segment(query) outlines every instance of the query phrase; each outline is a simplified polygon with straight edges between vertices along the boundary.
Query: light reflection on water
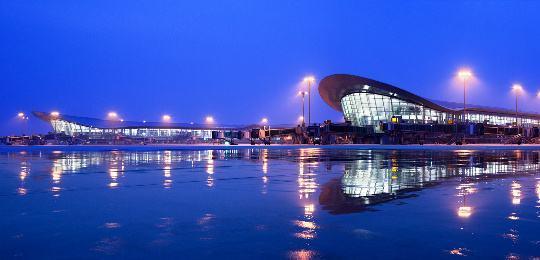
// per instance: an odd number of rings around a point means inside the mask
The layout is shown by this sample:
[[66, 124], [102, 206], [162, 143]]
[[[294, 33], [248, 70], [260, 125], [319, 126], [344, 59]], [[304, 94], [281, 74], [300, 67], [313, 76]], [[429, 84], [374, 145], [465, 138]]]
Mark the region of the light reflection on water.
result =
[[[16, 162], [16, 178], [3, 184], [0, 196], [2, 200], [11, 200], [9, 189], [22, 198], [48, 201], [38, 195], [44, 193], [60, 202], [69, 201], [65, 206], [68, 212], [76, 201], [70, 201], [83, 191], [99, 195], [92, 205], [105, 210], [102, 215], [112, 213], [120, 201], [111, 200], [122, 193], [121, 203], [138, 208], [148, 208], [148, 213], [131, 216], [129, 211], [117, 212], [118, 216], [102, 220], [96, 226], [120, 233], [132, 224], [131, 218], [148, 221], [153, 218], [159, 231], [149, 239], [148, 246], [172, 247], [176, 240], [185, 242], [177, 236], [183, 234], [197, 241], [219, 241], [228, 235], [219, 230], [227, 230], [239, 237], [251, 237], [261, 233], [270, 233], [275, 237], [282, 252], [277, 256], [304, 259], [324, 257], [329, 249], [319, 243], [334, 232], [345, 232], [342, 236], [351, 236], [356, 239], [375, 240], [385, 232], [374, 232], [361, 226], [356, 221], [349, 222], [338, 231], [328, 227], [332, 219], [343, 221], [339, 216], [366, 211], [362, 218], [371, 217], [381, 204], [389, 211], [403, 204], [392, 204], [396, 199], [405, 203], [414, 203], [416, 197], [429, 201], [429, 188], [440, 186], [448, 195], [434, 205], [449, 205], [444, 217], [456, 220], [456, 229], [465, 230], [474, 228], [466, 224], [478, 221], [490, 205], [484, 197], [503, 191], [497, 198], [497, 202], [507, 206], [501, 217], [509, 231], [492, 231], [516, 245], [526, 236], [520, 227], [524, 219], [531, 221], [530, 212], [534, 213], [534, 223], [538, 224], [540, 201], [540, 178], [523, 178], [539, 172], [539, 152], [504, 151], [484, 152], [461, 151], [449, 152], [425, 151], [367, 151], [310, 149], [280, 150], [239, 149], [235, 150], [75, 152], [64, 151], [11, 153], [3, 154], [0, 159], [6, 162], [5, 171], [9, 173], [11, 162]], [[115, 256], [130, 239], [117, 234], [102, 237], [93, 243], [91, 251]], [[441, 248], [436, 252], [454, 255], [479, 255], [472, 245], [466, 247], [456, 244]], [[228, 227], [252, 222], [255, 234], [244, 234]], [[147, 201], [143, 198], [154, 196], [170, 203], [163, 207], [155, 198]], [[181, 217], [185, 215], [194, 217], [190, 223]], [[272, 215], [278, 220], [268, 220], [265, 214]], [[64, 209], [56, 209], [52, 211], [63, 215]], [[159, 188], [170, 193], [160, 196]], [[233, 218], [235, 210], [243, 213]], [[499, 256], [515, 254], [509, 251]], [[288, 235], [280, 234], [285, 229]]]

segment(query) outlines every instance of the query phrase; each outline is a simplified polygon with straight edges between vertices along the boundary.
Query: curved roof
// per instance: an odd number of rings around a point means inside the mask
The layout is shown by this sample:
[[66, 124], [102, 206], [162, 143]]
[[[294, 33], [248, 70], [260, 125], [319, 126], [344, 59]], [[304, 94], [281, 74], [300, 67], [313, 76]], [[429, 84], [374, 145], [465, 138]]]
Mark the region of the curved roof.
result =
[[[357, 76], [344, 74], [336, 74], [324, 78], [319, 84], [319, 92], [323, 100], [333, 108], [339, 111], [342, 111], [341, 104], [341, 99], [345, 96], [349, 94], [363, 92], [367, 92], [379, 94], [387, 96], [391, 96], [413, 103], [432, 108], [440, 111], [451, 112], [451, 109], [444, 107], [429, 100], [391, 85], [367, 78]], [[365, 90], [365, 86], [369, 86], [369, 89]]]
[[[452, 113], [460, 113], [463, 109], [462, 103], [439, 101], [428, 99], [422, 97], [392, 85], [363, 77], [345, 74], [335, 74], [326, 77], [320, 81], [318, 89], [323, 100], [334, 109], [342, 112], [341, 99], [348, 94], [364, 92], [374, 93], [397, 98], [412, 103], [420, 105], [443, 112]], [[500, 108], [467, 104], [467, 111], [485, 114], [502, 115], [515, 116], [515, 110]], [[540, 113], [520, 112], [520, 117], [525, 117], [529, 118], [540, 119]]]
[[257, 125], [228, 125], [214, 124], [180, 123], [152, 122], [126, 121], [106, 120], [94, 118], [67, 115], [61, 114], [55, 117], [51, 116], [49, 113], [33, 111], [33, 114], [37, 117], [47, 122], [54, 119], [58, 119], [88, 127], [111, 129], [149, 128], [165, 128], [163, 129], [172, 128], [190, 129], [203, 130], [205, 129], [210, 130], [232, 130], [247, 129], [255, 127]]

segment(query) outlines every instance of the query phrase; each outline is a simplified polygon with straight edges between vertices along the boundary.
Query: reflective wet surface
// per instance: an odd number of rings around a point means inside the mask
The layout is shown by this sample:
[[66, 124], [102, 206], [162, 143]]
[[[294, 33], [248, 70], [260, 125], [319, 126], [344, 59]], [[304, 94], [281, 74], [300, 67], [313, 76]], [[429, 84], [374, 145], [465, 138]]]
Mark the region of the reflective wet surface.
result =
[[307, 259], [330, 258], [429, 258], [487, 257], [528, 259], [540, 256], [540, 151], [378, 151], [326, 149], [240, 149], [234, 150], [176, 151], [116, 151], [96, 152], [52, 151], [0, 152], [0, 258], [203, 258], [286, 258]]

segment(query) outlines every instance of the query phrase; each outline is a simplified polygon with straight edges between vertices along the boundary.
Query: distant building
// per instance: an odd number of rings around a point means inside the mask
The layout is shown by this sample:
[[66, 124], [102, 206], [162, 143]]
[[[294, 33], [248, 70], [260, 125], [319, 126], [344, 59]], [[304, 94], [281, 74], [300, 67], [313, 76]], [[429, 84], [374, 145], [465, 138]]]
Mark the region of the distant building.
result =
[[446, 102], [427, 99], [394, 86], [363, 77], [341, 74], [336, 74], [324, 78], [319, 85], [319, 93], [324, 101], [337, 111], [343, 112], [345, 120], [357, 126], [376, 125], [380, 122], [388, 122], [397, 121], [418, 124], [434, 123], [441, 124], [453, 123], [457, 121], [465, 121], [476, 123], [484, 123], [492, 125], [511, 125], [516, 123], [516, 117], [518, 125], [538, 125], [540, 121], [540, 114], [519, 112], [516, 116], [515, 110], [466, 104], [465, 116], [463, 120], [463, 103]]
[[212, 132], [216, 132], [223, 137], [223, 132], [230, 131], [246, 131], [257, 127], [257, 125], [226, 125], [211, 123], [206, 124], [184, 123], [134, 121], [106, 120], [94, 118], [74, 116], [55, 113], [33, 112], [34, 115], [43, 120], [50, 123], [55, 133], [63, 133], [67, 135], [74, 136], [78, 135], [101, 136], [109, 134], [114, 135], [122, 135], [130, 137], [150, 138], [159, 139], [168, 139], [172, 137], [181, 136], [198, 139], [212, 139]]

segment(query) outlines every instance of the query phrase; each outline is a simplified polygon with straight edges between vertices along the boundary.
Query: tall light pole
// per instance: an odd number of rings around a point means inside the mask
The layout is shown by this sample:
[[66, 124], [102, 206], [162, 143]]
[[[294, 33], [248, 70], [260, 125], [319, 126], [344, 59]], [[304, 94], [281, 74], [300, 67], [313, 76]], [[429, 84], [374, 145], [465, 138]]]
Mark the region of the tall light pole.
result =
[[117, 120], [118, 118], [118, 114], [116, 112], [112, 111], [110, 112], [108, 112], [107, 117], [107, 119], [112, 120]]
[[[20, 112], [17, 114], [17, 118], [22, 121], [23, 126], [22, 135], [24, 135], [24, 132], [28, 130], [27, 127], [28, 123], [27, 125], [27, 120], [29, 119], [26, 115], [25, 113], [21, 112]], [[28, 136], [28, 133], [27, 134]]]
[[515, 112], [516, 122], [516, 126], [518, 130], [518, 135], [519, 133], [519, 128], [518, 119], [519, 115], [518, 108], [518, 97], [521, 92], [523, 92], [523, 88], [522, 86], [518, 84], [514, 84], [512, 87], [513, 92], [514, 90], [515, 96]]
[[171, 120], [172, 119], [170, 115], [166, 114], [162, 116], [162, 121], [166, 123], [169, 123]]
[[306, 92], [304, 91], [300, 91], [299, 94], [301, 95], [302, 99], [302, 126], [305, 126], [305, 98]]
[[311, 123], [311, 106], [310, 108], [311, 102], [311, 85], [315, 80], [316, 79], [312, 76], [308, 76], [304, 78], [304, 82], [307, 82], [308, 86], [308, 125], [312, 124]]
[[466, 93], [467, 81], [472, 75], [471, 71], [467, 70], [461, 70], [460, 72], [459, 70], [458, 76], [462, 79], [463, 85], [463, 110], [462, 121], [465, 122], [466, 120]]

